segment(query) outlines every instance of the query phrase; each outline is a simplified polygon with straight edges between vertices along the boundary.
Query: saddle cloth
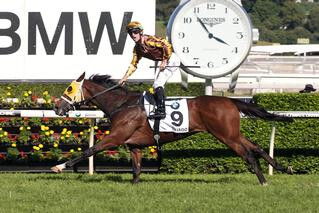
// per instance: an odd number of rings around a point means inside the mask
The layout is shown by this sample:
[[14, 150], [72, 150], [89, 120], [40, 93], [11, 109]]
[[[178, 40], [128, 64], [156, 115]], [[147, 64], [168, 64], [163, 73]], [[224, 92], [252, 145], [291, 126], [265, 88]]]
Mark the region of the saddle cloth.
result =
[[[189, 118], [187, 100], [185, 99], [166, 99], [165, 104], [166, 113], [166, 117], [165, 118], [160, 120], [160, 124], [159, 131], [162, 132], [169, 132], [184, 133], [189, 131]], [[154, 101], [150, 97], [151, 94], [145, 93], [144, 94], [144, 104], [146, 115], [149, 117], [150, 113], [154, 113], [155, 109]], [[149, 124], [152, 129], [154, 128], [154, 119], [148, 119]]]

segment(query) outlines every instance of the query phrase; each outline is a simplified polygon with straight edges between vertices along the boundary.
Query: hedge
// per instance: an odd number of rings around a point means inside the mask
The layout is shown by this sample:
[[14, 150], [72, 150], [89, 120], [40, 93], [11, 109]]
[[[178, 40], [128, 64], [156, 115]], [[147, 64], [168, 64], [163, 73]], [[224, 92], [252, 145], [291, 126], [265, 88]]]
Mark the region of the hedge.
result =
[[[297, 118], [293, 123], [273, 122], [265, 121], [258, 119], [241, 119], [241, 131], [245, 136], [258, 144], [268, 152], [270, 135], [272, 129], [272, 125], [276, 125], [275, 152], [275, 159], [285, 166], [291, 165], [296, 173], [302, 174], [305, 173], [319, 173], [319, 119], [315, 118]], [[200, 133], [174, 143], [168, 144], [164, 146], [164, 158], [162, 170], [171, 173], [236, 173], [250, 171], [244, 161], [233, 152], [220, 142], [207, 133]], [[258, 94], [253, 97], [254, 102], [262, 106], [268, 110], [281, 111], [319, 111], [319, 94], [316, 93], [310, 94], [288, 93], [272, 94]], [[266, 172], [268, 167], [265, 161], [261, 160], [263, 171]]]
[[[241, 131], [246, 137], [259, 144], [264, 150], [268, 151], [269, 145], [269, 141], [272, 125], [276, 125], [275, 157], [279, 162], [285, 166], [291, 165], [296, 173], [319, 173], [319, 120], [315, 118], [298, 118], [292, 123], [272, 122], [268, 122], [257, 119], [242, 119], [241, 124]], [[163, 146], [163, 160], [161, 172], [176, 173], [237, 173], [250, 171], [245, 162], [223, 144], [218, 141], [207, 133], [200, 133], [182, 140], [172, 143]], [[270, 94], [258, 94], [253, 97], [254, 102], [262, 106], [267, 110], [282, 111], [319, 111], [319, 93], [306, 94], [292, 93], [284, 93], [276, 94], [272, 93]], [[27, 88], [37, 92], [41, 87], [41, 91], [45, 88], [53, 95], [60, 96], [68, 84], [24, 84], [0, 84], [0, 94], [6, 90], [9, 85], [18, 95]], [[179, 84], [167, 84], [165, 93], [169, 96], [192, 96], [203, 95], [204, 91], [204, 84], [190, 84], [187, 91], [182, 90]], [[130, 90], [147, 90], [151, 84], [129, 84]], [[267, 166], [264, 160], [261, 160], [263, 170], [266, 172]]]

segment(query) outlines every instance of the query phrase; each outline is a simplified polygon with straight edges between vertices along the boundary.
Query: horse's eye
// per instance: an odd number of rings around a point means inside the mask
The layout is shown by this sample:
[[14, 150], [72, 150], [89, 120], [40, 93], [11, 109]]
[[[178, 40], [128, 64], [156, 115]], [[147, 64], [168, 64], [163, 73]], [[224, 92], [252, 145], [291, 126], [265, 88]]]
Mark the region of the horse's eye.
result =
[[70, 86], [67, 88], [67, 92], [70, 93], [71, 93], [73, 89], [72, 86]]

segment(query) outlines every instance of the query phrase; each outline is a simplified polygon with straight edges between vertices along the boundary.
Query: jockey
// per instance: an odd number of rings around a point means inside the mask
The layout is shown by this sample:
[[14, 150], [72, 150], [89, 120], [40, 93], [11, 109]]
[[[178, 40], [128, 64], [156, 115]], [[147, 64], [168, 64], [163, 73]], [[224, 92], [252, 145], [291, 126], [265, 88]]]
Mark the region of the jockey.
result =
[[177, 70], [180, 63], [178, 58], [172, 51], [172, 46], [166, 39], [155, 36], [152, 36], [143, 34], [143, 26], [138, 22], [134, 21], [129, 23], [126, 27], [127, 32], [135, 43], [135, 46], [133, 50], [133, 57], [130, 65], [127, 71], [123, 77], [119, 82], [119, 85], [123, 86], [127, 80], [133, 73], [137, 69], [137, 65], [140, 59], [143, 57], [150, 59], [154, 61], [161, 61], [159, 68], [155, 73], [154, 82], [152, 86], [155, 92], [155, 97], [157, 108], [156, 112], [154, 117], [161, 118], [165, 118], [165, 99], [164, 86], [167, 81], [173, 74], [173, 72]]

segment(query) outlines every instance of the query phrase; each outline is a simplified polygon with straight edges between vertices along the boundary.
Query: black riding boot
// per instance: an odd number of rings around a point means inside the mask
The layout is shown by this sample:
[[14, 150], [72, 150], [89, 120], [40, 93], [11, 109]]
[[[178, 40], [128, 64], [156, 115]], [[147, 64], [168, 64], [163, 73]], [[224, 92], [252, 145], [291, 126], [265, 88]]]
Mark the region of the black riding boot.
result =
[[155, 90], [155, 97], [157, 108], [157, 110], [155, 112], [155, 117], [157, 117], [161, 119], [164, 119], [166, 117], [165, 108], [165, 95], [164, 88], [162, 87], [157, 87]]

